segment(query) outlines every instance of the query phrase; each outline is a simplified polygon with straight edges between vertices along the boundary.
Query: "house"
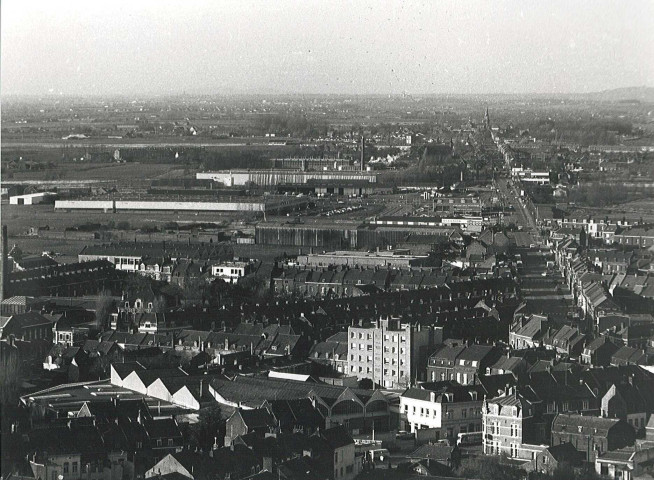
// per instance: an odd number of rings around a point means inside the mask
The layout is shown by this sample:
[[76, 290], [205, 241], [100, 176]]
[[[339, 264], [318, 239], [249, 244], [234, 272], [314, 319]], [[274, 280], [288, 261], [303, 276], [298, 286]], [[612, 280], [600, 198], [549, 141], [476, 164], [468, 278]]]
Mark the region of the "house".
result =
[[266, 433], [274, 431], [278, 428], [278, 422], [269, 410], [265, 408], [259, 408], [255, 409], [238, 409], [227, 419], [226, 424], [225, 446], [230, 446], [234, 438], [253, 432], [255, 432], [262, 436]]
[[160, 451], [178, 451], [182, 449], [184, 445], [184, 439], [176, 420], [172, 418], [158, 418], [154, 419], [148, 419], [142, 423], [149, 439], [151, 448]]
[[309, 360], [318, 363], [331, 366], [336, 371], [340, 373], [347, 373], [348, 369], [348, 337], [347, 332], [339, 332], [329, 337], [325, 341], [314, 344], [309, 353]]
[[613, 343], [607, 336], [600, 336], [589, 342], [585, 345], [581, 357], [581, 363], [593, 367], [598, 367], [607, 366], [611, 363], [611, 359], [614, 353], [618, 350], [618, 346]]
[[352, 480], [361, 472], [361, 462], [360, 457], [355, 457], [355, 445], [354, 441], [345, 428], [339, 425], [322, 431], [314, 435], [318, 437], [326, 444], [329, 449], [329, 456], [325, 458], [333, 459], [332, 468], [333, 476], [333, 480]]
[[510, 352], [505, 355], [502, 355], [494, 364], [486, 368], [486, 375], [502, 375], [507, 373], [511, 373], [518, 377], [522, 376], [526, 372], [529, 367], [527, 360], [523, 357], [517, 356], [510, 356]]
[[567, 413], [560, 413], [553, 419], [551, 434], [551, 445], [558, 445], [569, 442], [578, 450], [584, 453], [585, 459], [590, 462], [594, 462], [596, 457], [604, 453], [633, 445], [636, 438], [634, 428], [624, 420], [618, 419]]
[[412, 460], [432, 460], [453, 469], [457, 469], [460, 464], [462, 455], [459, 447], [455, 445], [453, 446], [447, 445], [440, 443], [429, 443], [420, 446], [406, 456]]
[[623, 346], [616, 350], [611, 357], [611, 365], [615, 366], [634, 365], [648, 365], [649, 358], [645, 351], [627, 346]]
[[567, 442], [559, 445], [550, 446], [537, 453], [533, 463], [534, 472], [535, 471], [550, 475], [561, 466], [566, 465], [575, 468], [581, 467], [584, 459], [584, 454], [579, 452], [571, 443]]
[[145, 472], [145, 478], [163, 478], [201, 480], [223, 480], [246, 477], [261, 471], [261, 464], [253, 453], [246, 447], [238, 445], [233, 448], [220, 448], [212, 450], [207, 454], [186, 450], [168, 454]]
[[[607, 452], [597, 456], [595, 460], [595, 472], [603, 478], [626, 480], [633, 480], [639, 478], [651, 478], [651, 470], [654, 459], [654, 448], [640, 448], [631, 446], [618, 450]], [[641, 476], [648, 472], [650, 476]]]
[[451, 345], [446, 344], [441, 346], [428, 358], [427, 371], [427, 379], [433, 382], [437, 381], [454, 380], [455, 376], [454, 368], [456, 364], [456, 361], [461, 352], [465, 349], [464, 345], [453, 344]]
[[585, 335], [580, 332], [578, 328], [565, 325], [558, 330], [550, 331], [545, 335], [542, 342], [545, 347], [557, 351], [557, 357], [576, 357], [580, 356], [583, 350]]
[[325, 420], [321, 413], [314, 407], [310, 399], [305, 398], [303, 399], [271, 400], [263, 403], [261, 408], [267, 408], [272, 414], [281, 432], [300, 432], [306, 434], [311, 434], [325, 428]]
[[17, 339], [29, 341], [36, 340], [52, 340], [52, 320], [37, 312], [33, 311], [29, 311], [25, 313], [16, 314], [9, 317], [0, 317], [0, 338], [7, 338], [12, 334]]
[[501, 396], [484, 400], [482, 407], [483, 419], [483, 452], [487, 455], [500, 455], [505, 454], [511, 457], [526, 460], [534, 460], [537, 454], [545, 448], [545, 428], [538, 411], [539, 401], [517, 391], [516, 387], [511, 387]]
[[401, 464], [397, 467], [399, 471], [406, 472], [411, 475], [435, 477], [451, 477], [453, 473], [452, 469], [432, 459], [422, 459], [420, 460], [414, 461], [407, 464]]
[[60, 315], [54, 322], [52, 326], [53, 340], [54, 343], [61, 344], [67, 346], [79, 345], [82, 341], [88, 337], [88, 327], [83, 327], [75, 325], [73, 321], [64, 315]]
[[422, 388], [409, 388], [403, 392], [400, 398], [400, 417], [401, 427], [407, 431], [414, 432], [423, 429], [432, 429], [434, 441], [443, 438], [456, 439], [459, 433], [481, 432], [482, 427], [482, 402], [485, 393], [483, 387], [475, 385], [463, 386], [454, 381], [449, 380], [430, 384], [423, 384]]
[[211, 276], [217, 278], [221, 279], [228, 283], [237, 283], [241, 277], [243, 277], [251, 271], [253, 265], [249, 262], [237, 261], [233, 261], [229, 262], [221, 262], [211, 266]]
[[648, 411], [647, 403], [638, 389], [633, 384], [633, 377], [629, 377], [630, 381], [617, 383], [612, 385], [602, 398], [601, 403], [601, 416], [609, 418], [617, 418], [625, 420], [637, 431], [644, 429], [646, 424]]
[[512, 349], [519, 349], [532, 348], [540, 346], [543, 338], [547, 332], [548, 326], [548, 317], [540, 315], [535, 315], [526, 316], [519, 313], [518, 317], [510, 327], [509, 334], [509, 344]]
[[87, 479], [108, 480], [129, 477], [133, 474], [133, 467], [132, 459], [128, 457], [127, 452], [111, 450], [105, 443], [97, 427], [88, 419], [65, 419], [51, 423], [32, 427], [27, 434], [27, 440], [29, 455], [29, 463], [34, 477], [48, 480], [62, 478], [77, 480]]
[[463, 385], [471, 385], [477, 383], [477, 380], [480, 375], [485, 375], [488, 368], [495, 364], [502, 355], [501, 350], [497, 347], [489, 345], [472, 344], [463, 349], [456, 359], [453, 371], [455, 376], [456, 381]]
[[25, 313], [31, 310], [39, 311], [45, 302], [34, 297], [24, 296], [14, 296], [0, 301], [0, 315], [5, 316], [12, 316], [10, 315]]

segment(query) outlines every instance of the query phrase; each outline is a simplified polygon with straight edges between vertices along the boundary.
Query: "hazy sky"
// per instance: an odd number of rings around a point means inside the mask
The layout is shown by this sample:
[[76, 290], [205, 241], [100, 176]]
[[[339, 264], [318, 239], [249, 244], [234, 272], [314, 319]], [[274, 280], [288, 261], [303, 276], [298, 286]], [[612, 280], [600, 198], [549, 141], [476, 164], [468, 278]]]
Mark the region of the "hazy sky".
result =
[[601, 0], [491, 1], [325, 1], [117, 0], [1, 0], [1, 86], [3, 94], [43, 94], [49, 92], [71, 94], [266, 93], [438, 93], [586, 92], [626, 86], [654, 85], [654, 0], [605, 1]]

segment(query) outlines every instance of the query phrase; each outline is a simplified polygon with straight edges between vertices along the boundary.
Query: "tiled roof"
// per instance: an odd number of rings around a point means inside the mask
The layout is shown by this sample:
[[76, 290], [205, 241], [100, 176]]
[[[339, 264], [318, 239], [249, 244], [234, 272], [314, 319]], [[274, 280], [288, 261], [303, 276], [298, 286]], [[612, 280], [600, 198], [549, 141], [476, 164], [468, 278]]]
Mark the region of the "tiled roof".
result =
[[334, 449], [341, 448], [348, 445], [354, 444], [354, 441], [347, 431], [343, 426], [340, 425], [320, 431], [320, 436]]
[[611, 428], [620, 422], [620, 419], [574, 414], [558, 414], [554, 419], [552, 426], [552, 432], [565, 432], [586, 434], [602, 436], [606, 436]]

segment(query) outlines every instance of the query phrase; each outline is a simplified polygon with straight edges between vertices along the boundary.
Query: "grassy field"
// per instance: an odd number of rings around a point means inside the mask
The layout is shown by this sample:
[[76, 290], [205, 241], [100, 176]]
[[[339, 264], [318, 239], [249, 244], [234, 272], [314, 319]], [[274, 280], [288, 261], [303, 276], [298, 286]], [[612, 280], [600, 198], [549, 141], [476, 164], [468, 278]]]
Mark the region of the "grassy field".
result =
[[120, 185], [120, 182], [147, 182], [156, 178], [189, 176], [193, 177], [196, 171], [189, 171], [185, 173], [184, 167], [171, 164], [142, 164], [138, 163], [110, 164], [83, 164], [61, 163], [56, 169], [39, 171], [16, 171], [4, 176], [3, 180], [7, 182], [57, 180], [72, 180], [79, 181], [88, 180], [93, 181], [114, 182]]

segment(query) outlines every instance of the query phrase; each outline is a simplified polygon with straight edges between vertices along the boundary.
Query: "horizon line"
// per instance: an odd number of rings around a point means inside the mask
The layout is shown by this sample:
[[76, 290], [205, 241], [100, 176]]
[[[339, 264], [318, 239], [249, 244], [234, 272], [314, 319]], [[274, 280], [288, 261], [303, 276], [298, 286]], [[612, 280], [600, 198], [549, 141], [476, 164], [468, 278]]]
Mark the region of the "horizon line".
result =
[[65, 97], [72, 98], [128, 97], [140, 96], [149, 98], [160, 97], [183, 97], [193, 96], [197, 97], [262, 96], [287, 96], [291, 97], [314, 96], [336, 97], [340, 96], [367, 97], [410, 97], [425, 96], [429, 97], [448, 96], [468, 97], [477, 96], [552, 96], [593, 95], [629, 89], [654, 89], [654, 87], [648, 85], [633, 86], [618, 87], [586, 92], [479, 92], [475, 93], [449, 92], [407, 92], [354, 93], [346, 92], [339, 93], [303, 92], [235, 92], [214, 93], [202, 92], [188, 92], [184, 91], [161, 93], [145, 92], [115, 93], [65, 93], [61, 92], [29, 93], [1, 93], [1, 99], [8, 98], [32, 98], [36, 97], [61, 98]]

